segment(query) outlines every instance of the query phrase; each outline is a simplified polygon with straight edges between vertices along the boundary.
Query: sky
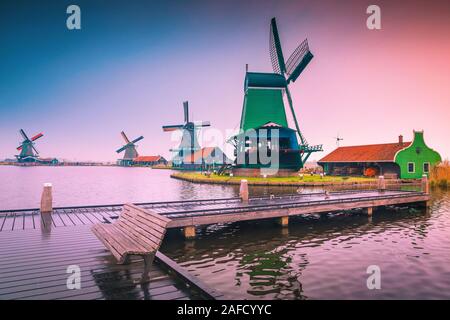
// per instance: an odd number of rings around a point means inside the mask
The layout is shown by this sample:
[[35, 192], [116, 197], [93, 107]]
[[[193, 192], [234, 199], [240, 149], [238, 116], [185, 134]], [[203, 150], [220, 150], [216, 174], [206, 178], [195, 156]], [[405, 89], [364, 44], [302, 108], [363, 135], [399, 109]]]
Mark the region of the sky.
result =
[[[0, 8], [0, 159], [13, 158], [21, 139], [18, 129], [22, 128], [30, 135], [43, 131], [44, 135], [36, 144], [41, 156], [72, 160], [113, 161], [120, 156], [114, 151], [123, 145], [120, 131], [124, 130], [131, 139], [143, 135], [144, 139], [137, 144], [140, 155], [162, 155], [170, 159], [169, 149], [177, 146], [170, 134], [162, 131], [161, 125], [183, 123], [182, 102], [188, 99], [192, 118], [211, 122], [213, 128], [227, 138], [226, 133], [239, 127], [244, 91], [245, 64], [249, 64], [249, 72], [272, 72], [269, 54], [269, 22], [276, 16], [284, 53], [286, 59], [301, 41], [307, 37], [314, 58], [290, 89], [301, 130], [311, 144], [323, 144], [325, 152], [312, 155], [311, 160], [317, 160], [336, 148], [336, 135], [343, 137], [340, 146], [395, 142], [400, 133], [409, 141], [414, 130], [424, 130], [426, 143], [447, 159], [450, 155], [450, 1], [380, 1], [376, 0], [312, 1], [213, 1], [103, 1], [97, 0], [45, 1], [1, 0]], [[68, 30], [66, 26], [66, 9], [71, 3], [81, 7], [81, 30]], [[375, 3], [381, 8], [381, 30], [368, 30], [366, 7]], [[216, 143], [208, 138], [202, 145], [207, 146]]]

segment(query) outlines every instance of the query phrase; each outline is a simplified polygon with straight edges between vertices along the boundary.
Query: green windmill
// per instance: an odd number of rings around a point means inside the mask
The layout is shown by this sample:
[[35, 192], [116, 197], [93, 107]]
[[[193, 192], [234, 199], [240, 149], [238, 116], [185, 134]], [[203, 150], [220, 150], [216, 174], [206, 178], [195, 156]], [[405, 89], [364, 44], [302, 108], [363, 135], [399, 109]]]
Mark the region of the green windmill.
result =
[[193, 154], [197, 151], [201, 149], [198, 140], [197, 133], [200, 128], [205, 127], [210, 127], [210, 121], [190, 121], [189, 116], [189, 105], [187, 100], [183, 102], [184, 119], [184, 123], [176, 125], [164, 125], [162, 128], [164, 132], [170, 132], [180, 130], [182, 131], [182, 136], [180, 144], [178, 148], [174, 149], [169, 149], [176, 154], [172, 160], [173, 166], [179, 168], [184, 169], [185, 165], [193, 162]]
[[[242, 163], [236, 162], [236, 168], [241, 169], [239, 174], [246, 174], [245, 169], [251, 169], [250, 174], [257, 174], [254, 169], [259, 169], [269, 165], [261, 162], [258, 151], [262, 148], [267, 148], [268, 153], [279, 150], [279, 170], [288, 172], [297, 171], [301, 168], [313, 152], [322, 151], [322, 145], [310, 146], [301, 131], [298, 123], [289, 89], [289, 84], [294, 83], [313, 57], [306, 39], [297, 47], [285, 63], [275, 17], [271, 21], [270, 36], [270, 56], [274, 73], [268, 73], [246, 72], [244, 88], [245, 93], [240, 125], [240, 133], [232, 138], [236, 148], [235, 154], [245, 155], [240, 158], [246, 160]], [[289, 106], [296, 130], [289, 128], [284, 103], [285, 95]], [[264, 143], [259, 139], [263, 128], [267, 138]], [[272, 139], [275, 135], [273, 129], [277, 129], [278, 141]], [[257, 158], [256, 162], [247, 160]], [[257, 153], [253, 158], [252, 153]]]

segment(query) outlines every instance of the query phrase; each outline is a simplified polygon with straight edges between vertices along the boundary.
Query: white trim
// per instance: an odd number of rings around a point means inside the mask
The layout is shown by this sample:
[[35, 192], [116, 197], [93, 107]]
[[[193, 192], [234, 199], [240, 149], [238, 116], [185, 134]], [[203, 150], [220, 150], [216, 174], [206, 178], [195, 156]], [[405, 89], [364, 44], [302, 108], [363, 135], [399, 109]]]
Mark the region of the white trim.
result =
[[[415, 173], [416, 166], [415, 162], [407, 162], [407, 173]], [[412, 164], [413, 164], [413, 171], [410, 171], [409, 169], [409, 165]]]
[[[429, 173], [430, 171], [431, 166], [430, 162], [423, 162], [422, 167], [423, 174], [424, 173]], [[428, 169], [426, 172], [425, 169], [425, 164], [428, 164]]]

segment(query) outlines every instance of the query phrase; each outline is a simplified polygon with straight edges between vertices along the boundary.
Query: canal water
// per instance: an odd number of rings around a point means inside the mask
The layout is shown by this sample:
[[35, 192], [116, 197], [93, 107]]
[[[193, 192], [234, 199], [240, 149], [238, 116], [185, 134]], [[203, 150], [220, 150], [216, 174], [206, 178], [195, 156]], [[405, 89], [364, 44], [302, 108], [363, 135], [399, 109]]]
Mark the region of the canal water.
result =
[[[291, 218], [289, 228], [282, 228], [271, 221], [245, 222], [201, 228], [195, 240], [185, 241], [179, 232], [172, 230], [167, 235], [161, 250], [203, 281], [233, 299], [450, 299], [450, 191], [433, 190], [431, 209], [407, 208], [385, 209], [376, 211], [371, 219], [360, 212], [335, 213], [324, 216], [314, 216]], [[53, 182], [55, 204], [59, 206], [208, 198], [237, 196], [239, 187], [216, 185], [202, 185], [171, 179], [169, 170], [153, 170], [146, 168], [93, 167], [18, 167], [0, 166], [0, 209], [27, 208], [38, 206], [43, 182]], [[277, 188], [255, 187], [249, 189], [252, 195], [290, 193], [295, 192], [295, 188]], [[379, 268], [381, 288], [369, 290], [367, 286], [368, 269]]]

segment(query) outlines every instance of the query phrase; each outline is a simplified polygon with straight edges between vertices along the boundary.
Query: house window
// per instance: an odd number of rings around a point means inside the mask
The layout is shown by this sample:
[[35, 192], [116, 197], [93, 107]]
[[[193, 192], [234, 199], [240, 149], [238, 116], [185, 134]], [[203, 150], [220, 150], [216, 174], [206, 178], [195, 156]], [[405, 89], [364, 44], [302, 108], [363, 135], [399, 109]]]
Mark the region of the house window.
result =
[[414, 173], [415, 171], [415, 163], [413, 162], [408, 162], [407, 166], [408, 170], [408, 173]]
[[429, 173], [430, 168], [430, 164], [429, 162], [425, 162], [424, 164], [423, 162], [423, 172], [425, 173]]

